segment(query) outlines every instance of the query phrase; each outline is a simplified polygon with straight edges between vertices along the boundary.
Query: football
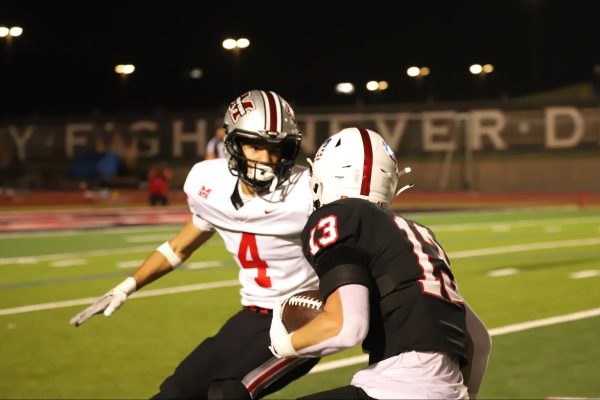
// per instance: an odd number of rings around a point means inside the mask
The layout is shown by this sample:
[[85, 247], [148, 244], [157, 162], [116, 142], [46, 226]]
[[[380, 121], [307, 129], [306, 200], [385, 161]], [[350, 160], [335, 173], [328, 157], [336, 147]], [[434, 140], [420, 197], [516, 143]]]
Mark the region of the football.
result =
[[294, 294], [284, 301], [282, 305], [282, 313], [281, 317], [284, 325], [288, 332], [293, 332], [306, 324], [323, 311], [323, 301], [318, 290], [308, 290]]

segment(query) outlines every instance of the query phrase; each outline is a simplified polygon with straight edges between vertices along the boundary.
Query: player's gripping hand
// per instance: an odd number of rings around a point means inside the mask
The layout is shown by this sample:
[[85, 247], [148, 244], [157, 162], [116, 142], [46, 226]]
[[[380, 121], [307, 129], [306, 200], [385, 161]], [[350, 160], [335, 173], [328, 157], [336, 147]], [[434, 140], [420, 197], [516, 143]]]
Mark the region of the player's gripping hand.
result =
[[280, 358], [299, 356], [293, 347], [291, 341], [291, 335], [287, 330], [284, 325], [281, 318], [281, 303], [277, 302], [276, 303], [272, 313], [272, 321], [270, 329], [270, 334], [271, 344], [269, 348], [275, 357]]
[[73, 317], [72, 319], [68, 322], [76, 327], [80, 326], [93, 316], [102, 312], [103, 312], [105, 316], [110, 316], [112, 313], [123, 305], [129, 295], [136, 291], [137, 284], [134, 278], [128, 277], [127, 279], [108, 292], [103, 296], [87, 308]]

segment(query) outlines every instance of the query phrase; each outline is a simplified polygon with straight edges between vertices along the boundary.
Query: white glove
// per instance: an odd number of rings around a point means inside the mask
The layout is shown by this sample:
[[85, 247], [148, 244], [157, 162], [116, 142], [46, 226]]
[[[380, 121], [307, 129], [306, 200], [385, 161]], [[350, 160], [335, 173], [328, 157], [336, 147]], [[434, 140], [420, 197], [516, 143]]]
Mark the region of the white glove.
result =
[[287, 331], [281, 319], [281, 304], [277, 301], [271, 315], [273, 315], [270, 330], [271, 345], [269, 347], [274, 356], [278, 358], [296, 357], [300, 355], [295, 350], [291, 342], [292, 334]]
[[68, 322], [76, 327], [80, 326], [93, 316], [102, 312], [104, 312], [104, 316], [110, 316], [116, 310], [122, 306], [126, 300], [128, 296], [136, 290], [137, 284], [134, 278], [128, 277], [127, 279], [108, 292], [83, 311], [74, 316], [74, 317]]

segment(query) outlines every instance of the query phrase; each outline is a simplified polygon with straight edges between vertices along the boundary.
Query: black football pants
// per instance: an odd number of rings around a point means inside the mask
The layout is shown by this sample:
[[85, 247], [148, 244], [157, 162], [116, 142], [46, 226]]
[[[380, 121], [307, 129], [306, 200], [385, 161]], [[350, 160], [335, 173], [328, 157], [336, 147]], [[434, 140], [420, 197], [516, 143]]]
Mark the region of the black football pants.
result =
[[243, 309], [228, 320], [216, 335], [205, 340], [184, 359], [175, 370], [160, 386], [160, 391], [152, 399], [199, 399], [216, 398], [239, 399], [257, 399], [281, 389], [294, 380], [306, 374], [319, 360], [318, 358], [278, 359], [274, 357], [268, 348], [270, 344], [269, 332], [271, 321], [271, 315]]

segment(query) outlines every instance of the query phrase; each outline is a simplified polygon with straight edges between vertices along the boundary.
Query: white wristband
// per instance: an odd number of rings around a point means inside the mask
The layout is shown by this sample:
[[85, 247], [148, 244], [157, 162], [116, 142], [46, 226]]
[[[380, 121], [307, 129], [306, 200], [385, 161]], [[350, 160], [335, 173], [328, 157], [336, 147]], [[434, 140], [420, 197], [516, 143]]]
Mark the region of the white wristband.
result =
[[180, 265], [182, 264], [182, 260], [178, 257], [170, 246], [168, 240], [161, 245], [157, 248], [157, 251], [161, 253], [167, 260], [171, 266], [172, 268], [176, 268]]
[[129, 277], [126, 279], [121, 283], [115, 287], [115, 290], [119, 290], [129, 295], [137, 290], [137, 283], [133, 277]]

